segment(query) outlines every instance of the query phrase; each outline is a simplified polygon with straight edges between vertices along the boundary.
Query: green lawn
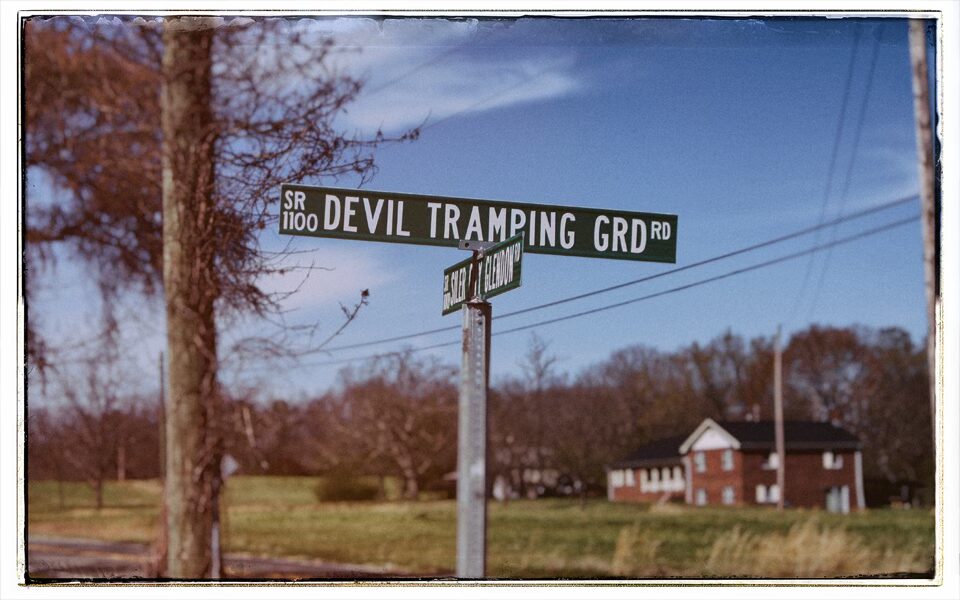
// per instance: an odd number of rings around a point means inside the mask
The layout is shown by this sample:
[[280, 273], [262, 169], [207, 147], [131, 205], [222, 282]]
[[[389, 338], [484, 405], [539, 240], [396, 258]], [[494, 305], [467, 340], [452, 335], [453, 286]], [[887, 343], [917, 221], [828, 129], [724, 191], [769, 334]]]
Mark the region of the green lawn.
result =
[[[834, 515], [816, 511], [791, 510], [781, 514], [771, 509], [700, 509], [677, 506], [651, 507], [592, 500], [582, 506], [575, 500], [547, 499], [489, 504], [488, 576], [509, 578], [558, 577], [848, 576], [890, 573], [927, 573], [933, 569], [934, 517], [930, 510], [874, 510], [852, 515]], [[455, 505], [454, 501], [318, 503], [314, 494], [319, 477], [238, 477], [228, 480], [223, 540], [227, 551], [386, 566], [419, 573], [452, 573], [455, 562]], [[157, 481], [131, 481], [106, 485], [104, 509], [95, 510], [92, 491], [82, 483], [64, 483], [62, 508], [56, 482], [36, 482], [29, 484], [28, 525], [30, 533], [150, 543], [156, 535], [160, 487]]]

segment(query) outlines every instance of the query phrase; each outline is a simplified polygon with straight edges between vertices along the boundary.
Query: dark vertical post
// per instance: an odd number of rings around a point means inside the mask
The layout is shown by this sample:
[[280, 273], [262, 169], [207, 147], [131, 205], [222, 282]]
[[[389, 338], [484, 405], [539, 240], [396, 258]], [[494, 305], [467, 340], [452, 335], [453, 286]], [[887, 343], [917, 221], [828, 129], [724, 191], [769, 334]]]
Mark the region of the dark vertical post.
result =
[[777, 479], [778, 495], [777, 506], [778, 510], [783, 510], [785, 499], [785, 464], [786, 460], [785, 449], [782, 392], [782, 363], [781, 340], [781, 329], [779, 325], [775, 339], [774, 376], [775, 442], [778, 461], [777, 470]]
[[222, 565], [221, 542], [222, 537], [220, 523], [220, 509], [219, 502], [222, 480], [221, 466], [218, 460], [217, 466], [218, 470], [211, 483], [213, 490], [213, 501], [211, 504], [211, 518], [212, 522], [211, 531], [211, 561], [210, 578], [219, 580], [222, 576]]
[[166, 436], [165, 431], [165, 409], [166, 411], [164, 353], [161, 351], [158, 358], [159, 376], [159, 391], [158, 434], [159, 458], [159, 475], [161, 482], [164, 480], [165, 470], [165, 457], [166, 453], [165, 440]]

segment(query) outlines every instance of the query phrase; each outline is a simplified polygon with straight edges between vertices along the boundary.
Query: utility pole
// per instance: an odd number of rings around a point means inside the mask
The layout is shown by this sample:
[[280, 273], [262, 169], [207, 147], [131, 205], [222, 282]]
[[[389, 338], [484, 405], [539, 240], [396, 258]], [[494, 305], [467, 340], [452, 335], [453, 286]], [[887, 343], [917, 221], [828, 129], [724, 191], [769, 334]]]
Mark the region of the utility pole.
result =
[[777, 459], [777, 486], [778, 490], [777, 509], [782, 511], [784, 507], [785, 477], [785, 448], [782, 397], [782, 363], [781, 340], [781, 328], [778, 324], [774, 345], [774, 386], [775, 440]]
[[932, 431], [935, 446], [936, 440], [936, 306], [939, 295], [937, 276], [936, 179], [933, 151], [933, 138], [930, 105], [926, 35], [927, 21], [912, 18], [909, 22], [909, 41], [916, 126], [916, 134], [919, 172], [925, 284], [927, 311], [927, 354]]

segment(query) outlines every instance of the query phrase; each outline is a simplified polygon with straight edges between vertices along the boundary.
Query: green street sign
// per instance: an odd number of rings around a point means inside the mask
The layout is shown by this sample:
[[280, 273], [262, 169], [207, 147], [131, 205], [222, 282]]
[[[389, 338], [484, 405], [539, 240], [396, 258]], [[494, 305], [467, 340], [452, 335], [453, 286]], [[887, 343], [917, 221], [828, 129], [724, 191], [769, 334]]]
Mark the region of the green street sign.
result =
[[280, 234], [286, 234], [440, 246], [457, 246], [461, 240], [498, 243], [521, 233], [525, 234], [525, 251], [532, 253], [672, 263], [676, 262], [677, 215], [508, 202], [289, 184], [281, 184]]
[[477, 258], [471, 257], [444, 270], [442, 316], [458, 311], [464, 303], [474, 298], [484, 300], [521, 286], [521, 267], [524, 248], [524, 233], [485, 249]]

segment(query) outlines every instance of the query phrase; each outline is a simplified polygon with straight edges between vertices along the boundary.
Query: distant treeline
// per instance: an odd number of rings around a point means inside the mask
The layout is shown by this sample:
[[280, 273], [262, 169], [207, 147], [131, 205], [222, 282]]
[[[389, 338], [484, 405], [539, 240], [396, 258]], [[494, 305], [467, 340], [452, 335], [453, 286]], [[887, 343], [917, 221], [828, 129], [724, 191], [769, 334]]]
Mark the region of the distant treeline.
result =
[[[519, 377], [495, 382], [489, 402], [490, 428], [489, 481], [502, 475], [520, 495], [538, 483], [528, 475], [549, 470], [577, 483], [584, 493], [604, 487], [604, 466], [645, 442], [689, 432], [706, 417], [727, 419], [772, 418], [773, 344], [770, 337], [748, 339], [727, 332], [705, 345], [694, 344], [669, 353], [637, 345], [614, 352], [609, 358], [574, 375], [560, 371], [547, 343], [533, 336]], [[224, 397], [220, 451], [237, 461], [239, 474], [340, 474], [377, 475], [399, 479], [407, 498], [429, 489], [449, 489], [456, 464], [457, 422], [457, 369], [413, 354], [386, 356], [342, 371], [335, 390], [304, 402], [264, 401], [249, 397]], [[859, 435], [863, 445], [864, 476], [869, 479], [933, 483], [933, 459], [925, 352], [901, 329], [811, 327], [792, 336], [783, 351], [785, 418], [831, 420]], [[59, 409], [28, 407], [27, 473], [29, 479], [87, 480], [96, 488], [106, 479], [160, 476], [159, 404], [155, 397], [117, 397], [115, 391], [92, 376], [86, 384], [74, 387]]]

